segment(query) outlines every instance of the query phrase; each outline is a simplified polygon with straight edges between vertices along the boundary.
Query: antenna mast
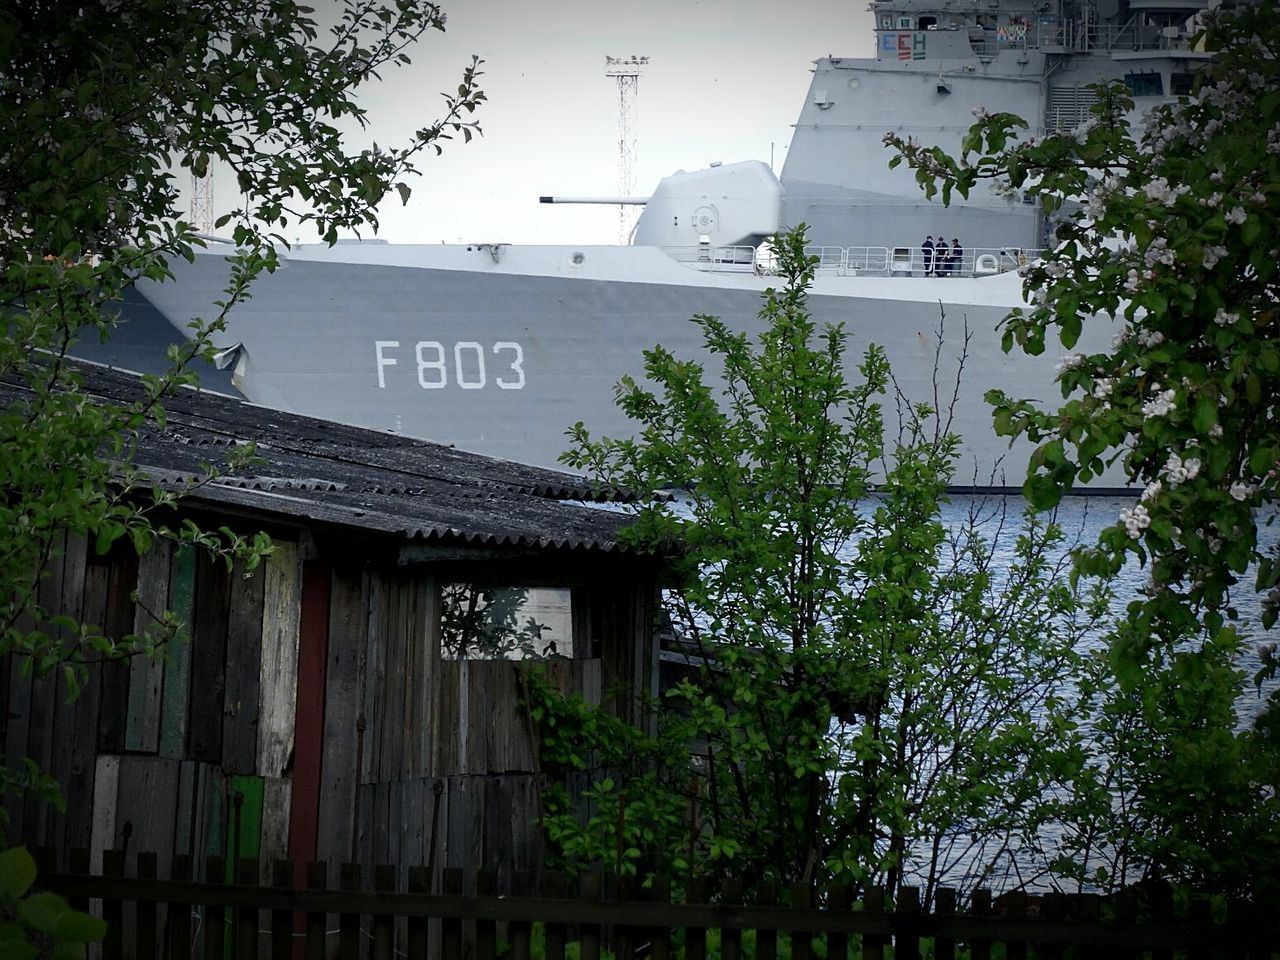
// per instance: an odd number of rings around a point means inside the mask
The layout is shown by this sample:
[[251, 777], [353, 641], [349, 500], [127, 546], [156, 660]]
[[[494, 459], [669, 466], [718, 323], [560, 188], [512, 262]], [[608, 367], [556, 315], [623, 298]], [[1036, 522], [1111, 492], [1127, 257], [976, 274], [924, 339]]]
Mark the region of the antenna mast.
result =
[[212, 170], [208, 169], [204, 177], [197, 177], [193, 171], [192, 178], [192, 197], [190, 211], [191, 223], [195, 231], [208, 234], [212, 232], [214, 227], [213, 186]]
[[[635, 190], [636, 129], [636, 100], [639, 77], [649, 62], [649, 57], [632, 55], [628, 57], [605, 56], [606, 76], [616, 78], [619, 98], [618, 131], [619, 136], [618, 187], [620, 197], [631, 197]], [[626, 205], [619, 205], [619, 241], [624, 244], [628, 243], [634, 217], [633, 211]]]

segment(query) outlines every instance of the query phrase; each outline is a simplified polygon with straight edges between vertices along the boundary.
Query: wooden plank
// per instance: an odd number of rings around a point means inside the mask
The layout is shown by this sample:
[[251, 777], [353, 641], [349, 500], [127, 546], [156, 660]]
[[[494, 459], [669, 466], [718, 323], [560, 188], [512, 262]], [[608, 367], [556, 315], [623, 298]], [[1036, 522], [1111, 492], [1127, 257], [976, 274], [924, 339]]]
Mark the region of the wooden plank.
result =
[[193, 759], [216, 766], [223, 766], [224, 691], [226, 683], [228, 618], [230, 579], [225, 563], [200, 550], [196, 560], [196, 593], [191, 668], [192, 676], [199, 679], [191, 687], [188, 755]]
[[118, 802], [119, 770], [120, 757], [112, 755], [97, 756], [95, 768], [93, 811], [91, 830], [91, 869], [95, 872], [103, 871], [103, 852], [116, 847], [116, 818]]
[[378, 745], [378, 779], [385, 781], [399, 779], [402, 770], [401, 757], [403, 751], [404, 673], [406, 640], [403, 574], [388, 577], [384, 600], [386, 604], [383, 649], [383, 668], [379, 685], [380, 714], [376, 734]]
[[272, 861], [287, 858], [289, 854], [293, 805], [292, 800], [298, 784], [288, 779], [264, 778], [260, 851], [259, 858], [264, 871], [269, 869]]
[[[168, 655], [167, 643], [154, 657], [139, 655], [134, 657], [130, 666], [129, 708], [126, 724], [125, 746], [129, 751], [154, 753], [158, 750], [161, 699], [164, 670], [164, 656]], [[133, 632], [140, 637], [147, 633], [154, 634], [168, 607], [172, 549], [169, 541], [159, 538], [139, 560], [138, 592]]]
[[507, 664], [497, 661], [470, 661], [466, 667], [467, 681], [465, 699], [466, 773], [483, 774], [491, 772], [488, 753], [489, 731], [493, 698], [493, 684], [495, 676]]
[[380, 571], [370, 571], [367, 582], [368, 590], [367, 597], [368, 621], [364, 662], [364, 707], [365, 729], [362, 739], [360, 783], [371, 784], [380, 777], [379, 731], [383, 722], [384, 710], [380, 688], [385, 669], [385, 601], [387, 575]]
[[[101, 664], [94, 663], [87, 667], [87, 674], [76, 702], [73, 724], [70, 736], [70, 772], [63, 785], [67, 804], [67, 821], [64, 842], [68, 849], [90, 848], [92, 841], [93, 803], [103, 670]], [[110, 564], [106, 558], [92, 554], [87, 543], [83, 549], [86, 562], [81, 617], [85, 624], [102, 629], [106, 619], [109, 586]]]
[[435, 577], [415, 571], [414, 594], [416, 603], [415, 618], [415, 630], [417, 642], [414, 664], [415, 678], [413, 688], [415, 727], [417, 734], [417, 750], [413, 758], [411, 775], [419, 777], [430, 775], [432, 768], [433, 741], [436, 735], [434, 724], [434, 688], [437, 663], [439, 659], [439, 594]]
[[[232, 868], [237, 860], [258, 860], [261, 847], [265, 786], [263, 777], [235, 775], [228, 778], [229, 819], [228, 823], [229, 849], [235, 854], [228, 858], [228, 870]], [[228, 880], [234, 879], [229, 875]]]
[[369, 616], [366, 578], [357, 566], [340, 566], [334, 569], [330, 602], [328, 657], [325, 672], [325, 684], [322, 774], [318, 807], [316, 857], [324, 860], [352, 860], [355, 823], [356, 792], [359, 781], [360, 738], [364, 735], [364, 680], [363, 671]]
[[458, 690], [464, 661], [440, 660], [436, 664], [436, 675], [434, 685], [433, 726], [437, 733], [433, 740], [432, 776], [447, 777], [459, 772], [458, 753]]
[[161, 756], [180, 760], [186, 755], [191, 677], [194, 598], [196, 559], [194, 546], [182, 544], [174, 552], [169, 589], [169, 607], [182, 625], [181, 633], [170, 643], [164, 672], [160, 724], [159, 749]]
[[292, 782], [293, 786], [289, 821], [288, 846], [289, 857], [296, 861], [309, 862], [316, 858], [318, 821], [324, 741], [325, 692], [330, 612], [331, 572], [329, 565], [319, 561], [308, 561], [303, 564], [295, 706]]
[[[128, 710], [131, 658], [115, 658], [102, 666], [100, 717], [97, 744], [99, 753], [119, 753], [124, 751]], [[110, 569], [106, 610], [103, 625], [105, 637], [118, 641], [132, 630], [134, 615], [131, 594], [137, 584], [138, 558], [129, 545], [121, 544], [108, 555]]]
[[266, 578], [262, 566], [247, 572], [242, 561], [236, 561], [229, 582], [230, 603], [226, 628], [225, 689], [222, 722], [222, 766], [231, 773], [252, 774], [257, 770], [258, 733], [261, 690], [260, 677], [262, 653], [264, 587]]
[[120, 758], [118, 796], [116, 820], [119, 825], [117, 836], [128, 825], [132, 825], [128, 851], [152, 851], [158, 854], [161, 874], [167, 876], [175, 844], [176, 807], [179, 794], [179, 761], [155, 757], [127, 756]]
[[[26, 741], [20, 755], [33, 760], [41, 771], [50, 771], [54, 764], [55, 725], [57, 712], [58, 676], [56, 672], [41, 677], [33, 671], [28, 708], [29, 724]], [[51, 536], [48, 557], [41, 573], [36, 592], [37, 603], [43, 614], [36, 626], [55, 644], [66, 640], [66, 632], [52, 625], [48, 620], [60, 613], [66, 544], [65, 532]], [[53, 811], [48, 802], [29, 792], [22, 794], [23, 808], [21, 829], [11, 826], [10, 836], [19, 837], [31, 846], [46, 846], [52, 843]]]
[[[78, 846], [87, 846], [89, 822], [91, 818], [89, 796], [83, 791], [83, 782], [76, 798], [71, 795], [72, 781], [78, 778], [83, 781], [84, 765], [76, 766], [77, 755], [87, 744], [77, 743], [77, 717], [83, 695], [88, 692], [96, 709], [96, 691], [84, 690], [78, 677], [74, 691], [68, 684], [65, 672], [60, 670], [56, 675], [54, 703], [52, 758], [48, 771], [62, 787], [66, 813], [51, 811], [50, 828], [46, 833], [49, 843], [59, 850], [69, 849], [66, 839], [69, 826], [73, 820], [79, 820]], [[71, 618], [78, 623], [83, 622], [88, 546], [83, 535], [67, 533], [62, 564], [61, 590], [56, 612]], [[57, 636], [65, 643], [78, 643], [79, 632], [62, 627], [58, 629]], [[91, 686], [93, 679], [87, 678], [83, 686]]]
[[301, 574], [297, 545], [287, 541], [274, 541], [275, 552], [266, 561], [261, 661], [261, 683], [257, 768], [260, 775], [278, 777], [284, 775], [293, 751], [296, 702], [301, 595]]
[[193, 865], [198, 843], [198, 800], [200, 784], [200, 765], [193, 761], [180, 761], [178, 765], [178, 774], [177, 797], [175, 808], [174, 837], [174, 856], [183, 855], [191, 856]]

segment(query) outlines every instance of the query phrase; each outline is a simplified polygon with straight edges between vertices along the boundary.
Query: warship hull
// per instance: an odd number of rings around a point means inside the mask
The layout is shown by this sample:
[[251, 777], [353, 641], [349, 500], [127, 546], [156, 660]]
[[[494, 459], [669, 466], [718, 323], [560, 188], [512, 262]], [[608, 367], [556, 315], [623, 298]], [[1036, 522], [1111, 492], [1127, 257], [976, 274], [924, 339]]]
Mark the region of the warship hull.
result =
[[[552, 467], [567, 445], [566, 430], [580, 420], [596, 435], [628, 436], [636, 429], [614, 406], [614, 387], [624, 374], [642, 375], [645, 351], [658, 343], [682, 357], [702, 357], [716, 376], [692, 316], [711, 313], [750, 335], [761, 331], [762, 293], [778, 280], [763, 275], [707, 273], [676, 262], [652, 247], [352, 246], [302, 248], [286, 256], [280, 270], [257, 281], [251, 300], [235, 308], [220, 339], [237, 389], [258, 404], [427, 439], [513, 460]], [[851, 370], [871, 343], [884, 347], [905, 400], [935, 404], [964, 441], [955, 481], [959, 487], [1018, 487], [1030, 452], [994, 435], [984, 391], [998, 385], [1013, 395], [1046, 399], [1053, 392], [1054, 358], [1002, 353], [997, 326], [1020, 295], [1020, 278], [1013, 272], [984, 278], [817, 276], [808, 303], [816, 322], [842, 324], [850, 336], [847, 360]], [[226, 279], [226, 264], [215, 250], [180, 268], [175, 283], [147, 285], [142, 292], [180, 330], [194, 316], [210, 316]], [[897, 436], [896, 396], [885, 397], [890, 443]]]

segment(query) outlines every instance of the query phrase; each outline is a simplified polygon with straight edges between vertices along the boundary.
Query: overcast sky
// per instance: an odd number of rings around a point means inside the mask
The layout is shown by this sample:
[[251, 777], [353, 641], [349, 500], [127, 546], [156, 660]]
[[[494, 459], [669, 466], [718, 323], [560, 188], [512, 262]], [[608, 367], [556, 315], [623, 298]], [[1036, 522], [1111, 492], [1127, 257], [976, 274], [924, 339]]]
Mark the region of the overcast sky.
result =
[[[449, 19], [446, 34], [431, 33], [412, 52], [413, 66], [389, 71], [363, 95], [373, 121], [372, 135], [380, 144], [402, 141], [410, 130], [439, 115], [440, 91], [454, 87], [472, 52], [486, 60], [482, 85], [489, 99], [480, 112], [483, 138], [448, 145], [442, 157], [424, 157], [407, 208], [396, 199], [383, 204], [381, 237], [397, 242], [614, 243], [618, 236], [617, 207], [540, 206], [539, 194], [617, 196], [617, 85], [603, 74], [605, 55], [648, 55], [651, 63], [638, 83], [636, 191], [648, 195], [663, 175], [716, 161], [769, 160], [772, 144], [776, 171], [780, 172], [794, 123], [808, 88], [812, 60], [824, 55], [871, 57], [874, 51], [866, 0], [570, 0], [442, 0]], [[215, 207], [225, 188], [215, 180]], [[318, 9], [335, 0], [311, 0]]]

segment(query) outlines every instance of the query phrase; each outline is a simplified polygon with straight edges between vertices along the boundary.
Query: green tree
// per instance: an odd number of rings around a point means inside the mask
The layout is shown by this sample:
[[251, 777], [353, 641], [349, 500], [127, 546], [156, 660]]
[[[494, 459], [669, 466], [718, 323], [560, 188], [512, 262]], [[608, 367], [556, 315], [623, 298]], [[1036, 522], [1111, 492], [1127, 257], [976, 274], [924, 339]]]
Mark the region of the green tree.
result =
[[[4, 1], [0, 16], [0, 378], [19, 387], [21, 398], [0, 413], [0, 656], [16, 655], [20, 669], [44, 674], [59, 669], [73, 694], [87, 658], [153, 653], [177, 626], [159, 610], [155, 627], [144, 636], [104, 637], [100, 625], [68, 622], [40, 603], [39, 582], [63, 531], [87, 537], [103, 552], [125, 537], [142, 553], [160, 536], [195, 543], [225, 555], [260, 556], [269, 542], [177, 522], [172, 509], [183, 491], [153, 487], [129, 467], [136, 432], [164, 426], [163, 397], [195, 377], [187, 367], [193, 357], [206, 356], [227, 311], [248, 296], [255, 275], [274, 269], [283, 229], [307, 224], [332, 243], [340, 230], [376, 229], [375, 206], [394, 188], [406, 199], [418, 156], [477, 129], [469, 115], [482, 100], [477, 60], [463, 67], [458, 90], [445, 96], [440, 119], [415, 131], [403, 146], [352, 148], [350, 136], [367, 122], [356, 91], [386, 67], [408, 62], [407, 49], [424, 34], [444, 28], [445, 16], [434, 3], [344, 0], [332, 28], [322, 32], [307, 7], [284, 0], [92, 0], [72, 8], [47, 0]], [[145, 378], [146, 400], [130, 405], [91, 403], [66, 356], [80, 337], [109, 337], [114, 324], [112, 304], [137, 279], [164, 280], [175, 257], [190, 258], [201, 242], [178, 208], [178, 180], [216, 163], [233, 170], [246, 203], [217, 222], [239, 245], [219, 313], [192, 322], [188, 342], [171, 350], [166, 374]], [[18, 757], [6, 757], [4, 778], [22, 785], [52, 786]]]
[[[563, 850], [657, 854], [678, 869], [731, 871], [815, 884], [833, 878], [864, 884], [922, 880], [929, 898], [939, 882], [969, 886], [1006, 867], [1015, 836], [1035, 829], [1045, 792], [1064, 771], [1074, 731], [1059, 694], [1074, 665], [1077, 640], [1102, 610], [1082, 602], [1055, 573], [1056, 528], [1031, 519], [1022, 529], [1015, 562], [1002, 574], [994, 569], [981, 522], [950, 533], [939, 516], [955, 463], [956, 439], [940, 432], [927, 406], [903, 411], [907, 425], [897, 439], [886, 438], [880, 404], [892, 381], [881, 349], [868, 346], [855, 380], [844, 368], [849, 337], [840, 326], [817, 329], [805, 307], [815, 261], [805, 255], [803, 229], [777, 239], [780, 286], [765, 293], [758, 341], [712, 317], [697, 317], [707, 354], [724, 367], [721, 380], [658, 346], [646, 353], [645, 382], [623, 379], [617, 402], [639, 427], [636, 439], [592, 439], [579, 424], [566, 463], [631, 489], [681, 488], [681, 510], [657, 502], [641, 506], [633, 536], [654, 546], [676, 538], [685, 545], [683, 579], [667, 603], [678, 639], [695, 664], [667, 701], [658, 742], [676, 745], [657, 766], [667, 794], [651, 789], [651, 768], [630, 773], [640, 790], [606, 756], [613, 731], [584, 743], [564, 732], [567, 710], [543, 699], [534, 708], [558, 719], [542, 755], [551, 772], [582, 771], [591, 750], [604, 750], [608, 789], [591, 794], [600, 809], [642, 812], [584, 821], [578, 834], [563, 809], [553, 827]], [[691, 792], [685, 815], [675, 818], [669, 798]], [[689, 752], [702, 758], [691, 775]]]
[[[1272, 625], [1280, 602], [1280, 562], [1259, 545], [1258, 529], [1275, 502], [1280, 444], [1276, 423], [1280, 360], [1275, 337], [1280, 251], [1280, 9], [1270, 2], [1208, 13], [1196, 42], [1212, 54], [1191, 95], [1153, 110], [1135, 127], [1133, 101], [1122, 85], [1100, 86], [1091, 118], [1077, 130], [1027, 138], [1025, 121], [1006, 113], [979, 117], [957, 158], [891, 133], [885, 139], [913, 168], [927, 194], [966, 194], [980, 178], [1037, 200], [1051, 219], [1051, 248], [1025, 272], [1027, 306], [1005, 322], [1004, 346], [1041, 354], [1054, 330], [1063, 347], [1073, 350], [1084, 326], [1112, 317], [1119, 332], [1108, 349], [1086, 355], [1068, 353], [1059, 376], [1064, 401], [1045, 409], [991, 390], [997, 432], [1037, 442], [1024, 489], [1031, 502], [1044, 507], [1117, 461], [1142, 494], [1077, 562], [1080, 572], [1115, 572], [1130, 558], [1149, 566], [1150, 583], [1116, 630], [1098, 705], [1104, 740], [1129, 730], [1122, 752], [1136, 763], [1126, 791], [1111, 791], [1110, 806], [1134, 814], [1134, 835], [1152, 872], [1245, 890], [1267, 881], [1266, 859], [1280, 841], [1280, 809], [1277, 805], [1277, 693], [1254, 729], [1239, 730], [1231, 702], [1240, 693], [1243, 646], [1231, 593], [1247, 575], [1263, 597], [1263, 622]], [[1274, 644], [1261, 648], [1258, 681], [1275, 674]]]

